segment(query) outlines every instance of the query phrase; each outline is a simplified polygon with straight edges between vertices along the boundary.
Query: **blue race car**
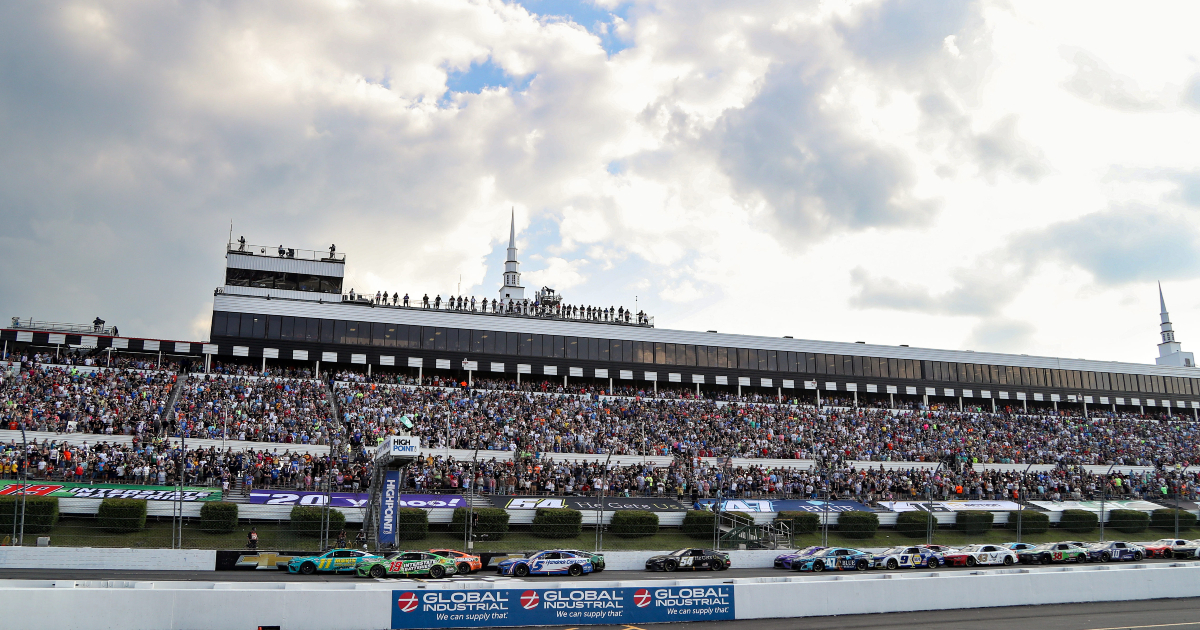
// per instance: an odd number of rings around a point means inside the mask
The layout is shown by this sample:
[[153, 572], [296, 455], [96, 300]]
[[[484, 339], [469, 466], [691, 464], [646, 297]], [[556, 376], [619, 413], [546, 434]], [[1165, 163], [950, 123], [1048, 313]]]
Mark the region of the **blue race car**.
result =
[[298, 573], [309, 575], [319, 572], [355, 572], [359, 560], [380, 557], [366, 552], [352, 549], [334, 549], [319, 555], [298, 557], [288, 561], [287, 568], [289, 573]]
[[1089, 560], [1102, 562], [1131, 560], [1140, 561], [1146, 556], [1145, 552], [1140, 546], [1130, 543], [1109, 541], [1111, 542], [1096, 543], [1089, 545], [1087, 549]]
[[865, 552], [856, 549], [833, 547], [816, 552], [809, 556], [798, 558], [792, 562], [792, 571], [805, 571], [822, 572], [828, 570], [850, 570], [865, 571], [870, 567], [871, 556]]
[[795, 561], [800, 558], [809, 556], [826, 548], [819, 546], [811, 546], [795, 552], [779, 555], [774, 560], [774, 567], [791, 570]]
[[524, 577], [530, 575], [564, 575], [577, 576], [593, 573], [594, 567], [590, 558], [566, 550], [551, 550], [530, 553], [524, 557], [502, 561], [498, 566], [498, 573], [502, 575], [509, 575], [517, 577]]
[[875, 568], [885, 568], [891, 570], [899, 568], [909, 568], [922, 567], [935, 568], [944, 563], [943, 559], [944, 555], [926, 548], [917, 546], [909, 546], [907, 547], [897, 547], [887, 550], [881, 554], [874, 555], [871, 560], [871, 566]]

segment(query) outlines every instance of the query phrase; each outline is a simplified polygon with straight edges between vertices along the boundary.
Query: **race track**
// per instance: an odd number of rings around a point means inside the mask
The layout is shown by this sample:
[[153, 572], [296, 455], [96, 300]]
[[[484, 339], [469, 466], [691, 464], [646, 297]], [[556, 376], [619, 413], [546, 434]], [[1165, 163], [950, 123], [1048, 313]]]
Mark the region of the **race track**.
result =
[[[634, 630], [638, 628], [661, 628], [665, 630], [773, 630], [896, 630], [918, 628], [925, 630], [993, 630], [997, 628], [1020, 628], [1024, 630], [1200, 630], [1200, 599], [1163, 599], [1141, 601], [1088, 604], [1069, 604], [843, 616], [661, 624], [645, 624], [641, 626], [586, 626], [586, 630]], [[552, 630], [569, 630], [577, 626], [557, 626]]]
[[[147, 571], [125, 570], [87, 570], [52, 568], [32, 569], [0, 569], [0, 579], [67, 580], [120, 580], [143, 581], [262, 582], [285, 581], [314, 582], [339, 582], [361, 580], [352, 574], [319, 574], [307, 576], [280, 571], [259, 570], [211, 571]], [[656, 572], [644, 571], [605, 571], [573, 578], [565, 576], [531, 576], [521, 579], [499, 576], [493, 571], [482, 571], [466, 576], [453, 576], [441, 581], [472, 580], [528, 582], [550, 581], [557, 582], [567, 581], [576, 582], [601, 581], [608, 582], [655, 579], [671, 580], [686, 579], [710, 579], [722, 582], [738, 578], [783, 577], [814, 574], [767, 568], [739, 569], [734, 568], [723, 572], [701, 571]], [[972, 571], [1009, 568], [1000, 566], [971, 567], [940, 567], [938, 572]], [[1142, 560], [1138, 564], [1181, 562], [1176, 560]], [[397, 578], [385, 578], [380, 582], [411, 582], [416, 580]], [[892, 572], [929, 571], [926, 569], [900, 569]], [[884, 572], [872, 569], [872, 573]]]

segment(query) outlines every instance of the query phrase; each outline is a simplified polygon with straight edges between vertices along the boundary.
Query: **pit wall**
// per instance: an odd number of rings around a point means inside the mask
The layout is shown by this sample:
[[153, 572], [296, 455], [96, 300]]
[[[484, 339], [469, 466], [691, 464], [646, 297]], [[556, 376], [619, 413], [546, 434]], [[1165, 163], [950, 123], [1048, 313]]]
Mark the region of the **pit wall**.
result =
[[[800, 576], [739, 579], [728, 581], [700, 579], [610, 582], [525, 582], [519, 588], [534, 589], [546, 600], [546, 591], [555, 590], [562, 596], [571, 592], [645, 588], [658, 598], [663, 589], [732, 588], [734, 619], [788, 618], [1026, 605], [1122, 601], [1200, 596], [1200, 562], [1147, 565], [1114, 565], [1014, 568], [986, 571], [824, 574]], [[393, 618], [412, 619], [394, 611], [402, 591], [425, 593], [473, 591], [491, 591], [507, 588], [503, 583], [315, 583], [102, 582], [0, 580], [0, 627], [36, 630], [242, 630], [268, 624], [292, 630], [381, 630], [393, 628]], [[448, 620], [437, 625], [410, 624], [404, 627], [462, 627]], [[582, 620], [570, 625], [588, 624]]]
[[95, 569], [118, 570], [173, 571], [215, 571], [216, 550], [131, 549], [113, 548], [6, 547], [0, 547], [0, 569]]

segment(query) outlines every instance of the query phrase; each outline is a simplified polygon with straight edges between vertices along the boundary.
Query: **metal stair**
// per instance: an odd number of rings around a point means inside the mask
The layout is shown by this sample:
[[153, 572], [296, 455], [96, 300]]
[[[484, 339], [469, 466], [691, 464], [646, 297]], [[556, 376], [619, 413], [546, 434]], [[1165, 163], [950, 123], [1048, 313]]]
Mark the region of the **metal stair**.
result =
[[790, 524], [786, 522], [775, 522], [759, 525], [738, 514], [720, 513], [718, 524], [718, 548], [723, 548], [770, 549], [793, 548], [793, 534]]

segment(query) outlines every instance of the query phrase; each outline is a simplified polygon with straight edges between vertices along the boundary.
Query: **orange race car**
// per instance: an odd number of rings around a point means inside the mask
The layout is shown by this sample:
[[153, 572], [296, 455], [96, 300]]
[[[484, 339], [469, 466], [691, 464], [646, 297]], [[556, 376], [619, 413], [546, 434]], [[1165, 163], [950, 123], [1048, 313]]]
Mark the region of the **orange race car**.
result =
[[463, 575], [481, 570], [483, 566], [480, 556], [472, 555], [456, 550], [450, 549], [430, 549], [430, 553], [455, 560], [457, 569], [456, 575]]

